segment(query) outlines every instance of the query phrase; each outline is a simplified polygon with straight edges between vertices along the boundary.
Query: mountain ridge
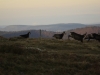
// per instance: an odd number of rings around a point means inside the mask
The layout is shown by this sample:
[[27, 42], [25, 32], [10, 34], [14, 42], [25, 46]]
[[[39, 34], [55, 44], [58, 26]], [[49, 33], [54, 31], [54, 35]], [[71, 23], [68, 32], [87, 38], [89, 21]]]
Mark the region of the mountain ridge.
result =
[[58, 23], [60, 24], [56, 24], [44, 25], [37, 25], [33, 26], [31, 25], [10, 25], [0, 29], [0, 31], [17, 31], [30, 30], [39, 30], [42, 29], [40, 30], [54, 31], [64, 31], [72, 29], [85, 27], [88, 25], [77, 23], [66, 23], [68, 24], [62, 23]]

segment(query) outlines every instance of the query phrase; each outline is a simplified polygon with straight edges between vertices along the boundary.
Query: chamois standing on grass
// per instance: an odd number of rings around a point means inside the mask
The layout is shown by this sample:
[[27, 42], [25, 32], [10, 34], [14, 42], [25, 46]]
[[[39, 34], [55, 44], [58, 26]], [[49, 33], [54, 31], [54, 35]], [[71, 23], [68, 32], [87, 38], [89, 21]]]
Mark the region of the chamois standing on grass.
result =
[[100, 35], [95, 33], [92, 33], [93, 38], [98, 41], [100, 42]]
[[24, 38], [29, 38], [29, 34], [31, 34], [29, 31], [27, 34], [19, 35]]
[[53, 37], [55, 37], [57, 39], [62, 39], [65, 33], [65, 30], [63, 33], [59, 34], [54, 34]]
[[74, 32], [70, 32], [71, 34], [72, 35], [68, 35], [68, 40], [70, 36], [71, 37], [75, 39], [76, 40], [83, 42], [83, 38], [85, 37], [87, 33], [86, 33], [82, 35]]
[[100, 35], [95, 33], [91, 33], [91, 34], [86, 35], [85, 39], [88, 39], [88, 42], [92, 39], [98, 40], [100, 43]]

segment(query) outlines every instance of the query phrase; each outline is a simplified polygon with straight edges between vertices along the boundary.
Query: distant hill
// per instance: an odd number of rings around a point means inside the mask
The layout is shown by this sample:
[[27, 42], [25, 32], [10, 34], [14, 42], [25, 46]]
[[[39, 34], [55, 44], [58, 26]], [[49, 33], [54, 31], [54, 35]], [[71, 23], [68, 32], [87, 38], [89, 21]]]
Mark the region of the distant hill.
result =
[[71, 32], [75, 32], [79, 34], [83, 34], [87, 32], [87, 34], [95, 33], [99, 34], [97, 33], [100, 33], [100, 26], [89, 26], [87, 27], [79, 28], [73, 29], [66, 31], [66, 36], [63, 38], [66, 38], [70, 33]]
[[80, 34], [85, 34], [83, 33], [87, 32], [87, 34], [96, 33], [100, 33], [100, 26], [88, 26], [90, 27], [79, 28], [71, 30], [73, 31]]
[[69, 30], [73, 29], [86, 27], [91, 26], [100, 26], [100, 24], [93, 24], [89, 25], [77, 23], [67, 23], [69, 24], [59, 23], [61, 24], [57, 24], [45, 25], [38, 25], [34, 26], [30, 25], [10, 25], [2, 28], [1, 26], [0, 31], [18, 31], [31, 30], [41, 30], [39, 29], [43, 30], [50, 31], [60, 32]]
[[[9, 31], [11, 32], [4, 31], [0, 31], [0, 36], [7, 37], [5, 38], [15, 37], [19, 37], [19, 35], [25, 34], [30, 31], [31, 32], [30, 37], [31, 38], [39, 38], [40, 36], [40, 30], [26, 30], [24, 31]], [[79, 28], [68, 30], [66, 30], [66, 35], [65, 33], [64, 39], [68, 39], [67, 38], [71, 31], [73, 31], [80, 34], [83, 34], [87, 32], [87, 34], [94, 33], [100, 33], [100, 27], [98, 26], [90, 26], [88, 27]], [[42, 33], [42, 38], [54, 38], [52, 36], [56, 33], [61, 33], [63, 32], [58, 32], [50, 31], [42, 30], [41, 33], [42, 31], [41, 35]]]
[[0, 31], [17, 31], [30, 30], [39, 30], [42, 29], [40, 30], [54, 31], [60, 31], [58, 32], [63, 31], [64, 31], [72, 29], [85, 27], [88, 26], [83, 24], [77, 23], [70, 23], [66, 24], [62, 23], [63, 24], [58, 24], [44, 25], [39, 25], [35, 26], [29, 25], [10, 25], [0, 29]]

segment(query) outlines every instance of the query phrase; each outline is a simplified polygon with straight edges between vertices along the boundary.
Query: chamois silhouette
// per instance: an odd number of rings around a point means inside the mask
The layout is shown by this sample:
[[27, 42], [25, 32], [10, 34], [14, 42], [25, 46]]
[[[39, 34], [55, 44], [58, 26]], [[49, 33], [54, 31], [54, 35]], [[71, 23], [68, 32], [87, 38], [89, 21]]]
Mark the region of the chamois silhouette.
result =
[[54, 34], [53, 37], [55, 37], [57, 39], [62, 39], [65, 33], [65, 30], [63, 33], [59, 34]]
[[82, 35], [74, 32], [70, 32], [71, 34], [72, 35], [68, 35], [68, 40], [70, 36], [71, 37], [75, 39], [76, 40], [83, 42], [83, 38], [86, 36], [87, 32], [86, 33]]
[[100, 42], [100, 35], [95, 33], [92, 33], [94, 39]]
[[29, 34], [31, 34], [29, 31], [27, 34], [19, 35], [24, 38], [29, 38]]

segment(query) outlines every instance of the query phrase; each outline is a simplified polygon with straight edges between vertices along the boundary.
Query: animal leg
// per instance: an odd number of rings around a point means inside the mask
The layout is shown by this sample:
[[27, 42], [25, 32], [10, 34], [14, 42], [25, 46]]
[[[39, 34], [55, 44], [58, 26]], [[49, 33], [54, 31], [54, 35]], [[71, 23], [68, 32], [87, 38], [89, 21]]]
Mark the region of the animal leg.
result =
[[83, 39], [81, 39], [82, 44], [83, 43]]

